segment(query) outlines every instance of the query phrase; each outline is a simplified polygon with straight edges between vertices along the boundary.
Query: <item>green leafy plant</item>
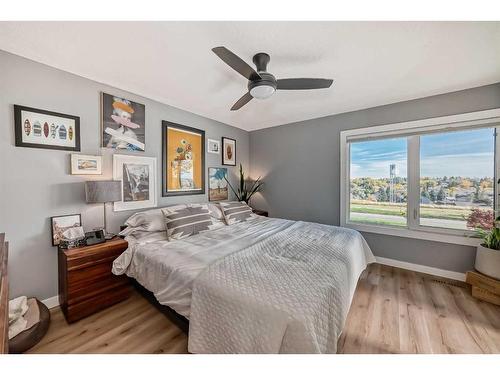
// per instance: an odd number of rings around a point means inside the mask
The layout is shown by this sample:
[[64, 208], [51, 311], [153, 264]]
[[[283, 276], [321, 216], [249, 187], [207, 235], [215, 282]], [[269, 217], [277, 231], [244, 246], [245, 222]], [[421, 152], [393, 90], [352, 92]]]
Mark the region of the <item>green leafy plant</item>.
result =
[[500, 216], [495, 219], [493, 227], [491, 229], [485, 230], [481, 228], [476, 228], [476, 234], [484, 241], [480, 244], [484, 247], [495, 250], [500, 250]]
[[240, 176], [239, 186], [238, 186], [237, 190], [233, 187], [225, 175], [224, 178], [235, 195], [238, 200], [244, 202], [248, 204], [252, 196], [256, 193], [262, 190], [263, 183], [260, 177], [255, 180], [245, 179], [245, 177], [241, 163], [240, 164], [239, 172]]

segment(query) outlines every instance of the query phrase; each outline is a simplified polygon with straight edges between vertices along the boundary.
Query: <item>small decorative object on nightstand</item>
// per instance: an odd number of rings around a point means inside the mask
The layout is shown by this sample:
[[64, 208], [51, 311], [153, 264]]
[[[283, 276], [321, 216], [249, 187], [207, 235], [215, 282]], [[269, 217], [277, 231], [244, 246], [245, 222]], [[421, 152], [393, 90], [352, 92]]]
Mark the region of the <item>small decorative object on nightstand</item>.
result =
[[257, 215], [262, 216], [268, 217], [269, 216], [268, 211], [260, 210], [256, 209], [252, 209], [252, 212]]
[[131, 292], [131, 286], [126, 275], [114, 276], [111, 271], [112, 263], [121, 253], [127, 249], [128, 243], [124, 239], [116, 238], [99, 244], [70, 249], [58, 249], [59, 283], [59, 300], [61, 308], [68, 322], [71, 323], [123, 300], [129, 297]]

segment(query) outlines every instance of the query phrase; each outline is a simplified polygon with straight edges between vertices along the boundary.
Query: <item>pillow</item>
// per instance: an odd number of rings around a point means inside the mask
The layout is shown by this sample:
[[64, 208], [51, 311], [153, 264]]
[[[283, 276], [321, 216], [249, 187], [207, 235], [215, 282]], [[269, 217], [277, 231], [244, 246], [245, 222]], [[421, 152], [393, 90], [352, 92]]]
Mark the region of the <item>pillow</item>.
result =
[[[139, 230], [151, 232], [158, 231], [162, 231], [166, 230], [164, 216], [161, 208], [159, 209], [154, 209], [135, 213], [130, 217], [124, 223], [127, 227], [125, 231]], [[184, 203], [179, 205], [171, 206], [166, 208], [173, 210], [184, 208], [187, 206]]]
[[242, 202], [221, 202], [219, 204], [223, 213], [225, 221], [227, 225], [231, 225], [236, 223], [245, 221], [252, 217], [252, 208], [247, 205], [246, 203]]
[[181, 239], [212, 229], [213, 222], [207, 204], [191, 204], [185, 207], [175, 210], [168, 208], [163, 209], [163, 212], [168, 240]]
[[217, 220], [224, 220], [224, 217], [220, 207], [218, 204], [209, 203], [208, 206], [208, 208], [212, 217]]

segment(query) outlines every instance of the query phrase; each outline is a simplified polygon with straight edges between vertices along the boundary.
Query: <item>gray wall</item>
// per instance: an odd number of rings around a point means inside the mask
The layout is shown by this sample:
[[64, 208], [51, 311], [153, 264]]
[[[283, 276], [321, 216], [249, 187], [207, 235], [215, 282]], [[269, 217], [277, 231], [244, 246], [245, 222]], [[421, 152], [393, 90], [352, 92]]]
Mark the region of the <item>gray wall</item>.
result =
[[[5, 231], [10, 242], [9, 272], [11, 297], [26, 294], [43, 299], [57, 295], [57, 265], [56, 248], [51, 246], [49, 219], [52, 216], [75, 213], [81, 213], [85, 231], [102, 225], [102, 205], [86, 205], [85, 200], [83, 181], [94, 178], [90, 176], [70, 176], [69, 171], [70, 152], [19, 147], [14, 146], [13, 104], [17, 104], [80, 116], [81, 126], [81, 152], [87, 154], [103, 154], [103, 175], [97, 178], [112, 179], [112, 150], [100, 149], [100, 91], [123, 96], [146, 105], [146, 152], [118, 152], [128, 154], [158, 157], [158, 206], [164, 206], [178, 202], [198, 202], [207, 200], [207, 195], [161, 198], [161, 121], [166, 120], [206, 130], [206, 138], [228, 137], [237, 139], [237, 162], [249, 167], [249, 135], [245, 131], [126, 92], [1, 51], [0, 52], [0, 144], [0, 232]], [[109, 209], [109, 228], [116, 232], [118, 228], [134, 211], [114, 212]], [[221, 156], [206, 153], [207, 166], [220, 166]], [[237, 167], [228, 167], [231, 178], [236, 178]]]
[[[500, 83], [496, 84], [440, 95], [325, 117], [251, 132], [250, 137], [251, 172], [253, 176], [261, 175], [265, 177], [265, 189], [252, 203], [258, 208], [268, 209], [272, 216], [338, 225], [340, 213], [340, 151], [340, 131], [350, 129], [436, 117], [495, 108], [500, 107]], [[375, 255], [450, 270], [462, 272], [472, 268], [476, 249], [471, 247], [368, 233], [364, 234]]]

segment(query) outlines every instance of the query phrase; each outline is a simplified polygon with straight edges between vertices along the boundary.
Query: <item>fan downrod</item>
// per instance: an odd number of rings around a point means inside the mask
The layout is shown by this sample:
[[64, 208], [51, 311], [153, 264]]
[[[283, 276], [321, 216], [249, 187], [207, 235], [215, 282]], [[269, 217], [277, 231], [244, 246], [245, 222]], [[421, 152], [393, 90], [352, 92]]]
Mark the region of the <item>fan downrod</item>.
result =
[[266, 53], [257, 53], [257, 54], [253, 56], [253, 61], [257, 68], [257, 72], [266, 72], [267, 70], [267, 64], [268, 64], [270, 60], [270, 56]]

